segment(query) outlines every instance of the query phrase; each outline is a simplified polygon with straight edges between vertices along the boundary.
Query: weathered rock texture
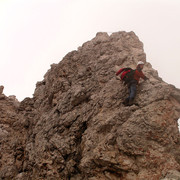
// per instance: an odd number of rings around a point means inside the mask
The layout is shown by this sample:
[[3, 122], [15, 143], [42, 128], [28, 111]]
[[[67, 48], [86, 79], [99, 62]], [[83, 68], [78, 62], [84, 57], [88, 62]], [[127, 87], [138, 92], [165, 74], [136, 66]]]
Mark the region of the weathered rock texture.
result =
[[[4, 97], [0, 101], [0, 179], [35, 180], [48, 179], [93, 180], [143, 180], [176, 179], [180, 178], [180, 138], [178, 129], [177, 120], [180, 116], [180, 91], [173, 86], [164, 82], [159, 78], [157, 73], [146, 60], [146, 56], [143, 49], [143, 44], [133, 32], [117, 32], [110, 36], [106, 33], [98, 33], [96, 37], [90, 41], [85, 43], [75, 51], [68, 53], [59, 64], [53, 64], [50, 69], [45, 75], [43, 81], [37, 83], [36, 89], [33, 98], [26, 98], [19, 104], [11, 98]], [[135, 68], [139, 60], [146, 62], [144, 70], [145, 75], [149, 77], [149, 81], [141, 82], [139, 86], [136, 102], [138, 102], [139, 107], [134, 105], [129, 107], [122, 106], [122, 102], [127, 94], [127, 89], [115, 75], [115, 72], [121, 67], [130, 67]]]

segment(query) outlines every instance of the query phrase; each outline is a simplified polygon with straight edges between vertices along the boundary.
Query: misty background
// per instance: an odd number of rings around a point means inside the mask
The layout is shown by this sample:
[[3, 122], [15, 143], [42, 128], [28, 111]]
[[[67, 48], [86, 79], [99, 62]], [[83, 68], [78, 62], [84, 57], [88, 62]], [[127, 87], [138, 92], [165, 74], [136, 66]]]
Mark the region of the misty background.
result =
[[108, 34], [119, 31], [134, 32], [144, 44], [144, 50], [146, 54], [146, 60], [159, 72], [159, 76], [166, 82], [180, 88], [180, 83], [179, 79], [180, 75], [180, 52], [179, 54], [180, 46], [180, 1], [178, 0], [25, 0], [0, 0], [0, 85], [5, 86], [4, 95], [15, 95], [20, 102], [26, 97], [32, 97], [37, 81], [42, 81], [44, 75], [53, 63], [59, 63], [66, 54], [76, 49], [84, 43], [94, 38], [97, 32], [108, 32]]

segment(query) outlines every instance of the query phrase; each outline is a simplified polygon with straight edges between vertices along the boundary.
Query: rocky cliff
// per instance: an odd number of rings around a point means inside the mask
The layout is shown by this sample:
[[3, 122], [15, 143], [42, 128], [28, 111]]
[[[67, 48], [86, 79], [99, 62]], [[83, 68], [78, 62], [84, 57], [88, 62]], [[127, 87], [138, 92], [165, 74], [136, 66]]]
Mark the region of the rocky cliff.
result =
[[[33, 98], [25, 98], [22, 102], [18, 103], [13, 97], [7, 97], [1, 93], [0, 102], [0, 179], [31, 180], [51, 179], [72, 180], [157, 180], [180, 179], [180, 136], [177, 121], [180, 116], [180, 90], [164, 82], [158, 75], [157, 71], [152, 68], [150, 63], [146, 62], [146, 56], [143, 49], [143, 44], [133, 32], [117, 32], [109, 36], [107, 33], [98, 33], [94, 39], [85, 43], [75, 51], [68, 53], [59, 64], [53, 64], [44, 77], [43, 81], [37, 83]], [[128, 67], [135, 68], [138, 60], [145, 61], [144, 73], [149, 79], [149, 81], [142, 81], [138, 88], [138, 93], [135, 100], [139, 105], [125, 107], [122, 103], [128, 92], [127, 88], [115, 75], [116, 71], [122, 67]]]

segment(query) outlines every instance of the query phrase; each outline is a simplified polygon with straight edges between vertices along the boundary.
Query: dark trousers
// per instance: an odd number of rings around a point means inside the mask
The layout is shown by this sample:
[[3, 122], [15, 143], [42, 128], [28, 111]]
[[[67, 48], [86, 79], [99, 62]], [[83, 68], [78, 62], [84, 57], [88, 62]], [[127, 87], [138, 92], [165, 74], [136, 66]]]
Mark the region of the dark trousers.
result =
[[129, 100], [129, 102], [133, 101], [134, 100], [136, 95], [137, 87], [136, 83], [131, 83], [129, 86], [129, 95], [127, 99]]

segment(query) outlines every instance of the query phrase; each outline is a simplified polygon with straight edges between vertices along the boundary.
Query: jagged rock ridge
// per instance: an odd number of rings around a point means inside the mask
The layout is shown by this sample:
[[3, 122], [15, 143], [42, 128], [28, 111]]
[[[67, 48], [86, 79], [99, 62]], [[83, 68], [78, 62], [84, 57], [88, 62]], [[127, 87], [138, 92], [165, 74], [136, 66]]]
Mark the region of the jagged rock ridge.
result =
[[[145, 179], [154, 180], [176, 178], [180, 178], [180, 138], [177, 124], [177, 120], [180, 116], [180, 90], [162, 81], [158, 74], [146, 60], [146, 56], [143, 49], [143, 44], [133, 32], [117, 32], [109, 36], [107, 33], [98, 33], [94, 39], [85, 43], [75, 51], [68, 53], [59, 64], [55, 64], [51, 65], [51, 69], [45, 74], [43, 81], [37, 83], [33, 98], [27, 98], [21, 102], [18, 106], [13, 103], [6, 97], [1, 98], [0, 103], [1, 118], [0, 121], [1, 152], [0, 157], [0, 178], [5, 179], [68, 179], [75, 180], [126, 179], [124, 180]], [[139, 60], [146, 62], [144, 72], [150, 81], [140, 83], [136, 100], [140, 106], [123, 107], [122, 102], [127, 94], [127, 87], [124, 86], [114, 74], [121, 67], [130, 67], [135, 68]]]

